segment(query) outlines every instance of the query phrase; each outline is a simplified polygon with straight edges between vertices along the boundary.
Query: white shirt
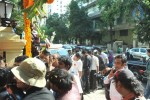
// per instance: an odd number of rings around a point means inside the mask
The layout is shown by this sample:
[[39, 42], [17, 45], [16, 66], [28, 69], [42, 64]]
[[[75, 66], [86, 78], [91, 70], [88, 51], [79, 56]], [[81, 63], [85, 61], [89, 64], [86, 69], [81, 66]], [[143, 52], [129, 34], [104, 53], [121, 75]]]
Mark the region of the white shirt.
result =
[[99, 61], [98, 57], [97, 57], [93, 55], [92, 55], [91, 59], [92, 57], [91, 67], [90, 65], [90, 70], [97, 70], [97, 65], [99, 68]]
[[[109, 84], [110, 82], [110, 86], [109, 95], [111, 100], [122, 100], [122, 97], [120, 93], [116, 90], [115, 85], [115, 81], [114, 83], [113, 78], [108, 79], [108, 77], [107, 75], [104, 79], [104, 84]], [[121, 70], [123, 70], [122, 68]]]
[[69, 71], [71, 73], [74, 75], [78, 75], [79, 77], [79, 71], [82, 71], [83, 67], [83, 63], [80, 58], [78, 61], [75, 61], [73, 60], [72, 66]]
[[[100, 56], [103, 60], [104, 64], [109, 64], [109, 62], [107, 54], [106, 54], [103, 52], [101, 52]], [[106, 61], [107, 59], [107, 63]]]
[[82, 88], [80, 79], [79, 75], [79, 71], [82, 71], [83, 67], [83, 64], [80, 58], [78, 61], [74, 61], [72, 58], [73, 61], [72, 66], [69, 71], [69, 73], [71, 73], [74, 77], [75, 80], [77, 84], [78, 90], [79, 88], [79, 93], [83, 93], [83, 89]]

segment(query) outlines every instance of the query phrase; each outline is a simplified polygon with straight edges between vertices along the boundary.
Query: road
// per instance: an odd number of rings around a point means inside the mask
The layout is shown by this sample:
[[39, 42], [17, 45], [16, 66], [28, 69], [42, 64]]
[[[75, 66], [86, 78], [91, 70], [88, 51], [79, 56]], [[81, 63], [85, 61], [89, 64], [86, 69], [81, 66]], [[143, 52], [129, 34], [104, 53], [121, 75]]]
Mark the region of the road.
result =
[[84, 95], [84, 100], [101, 100], [99, 99], [104, 100], [106, 100], [105, 97], [104, 89], [99, 89], [101, 90], [97, 90], [93, 92], [89, 92], [91, 93], [89, 94]]

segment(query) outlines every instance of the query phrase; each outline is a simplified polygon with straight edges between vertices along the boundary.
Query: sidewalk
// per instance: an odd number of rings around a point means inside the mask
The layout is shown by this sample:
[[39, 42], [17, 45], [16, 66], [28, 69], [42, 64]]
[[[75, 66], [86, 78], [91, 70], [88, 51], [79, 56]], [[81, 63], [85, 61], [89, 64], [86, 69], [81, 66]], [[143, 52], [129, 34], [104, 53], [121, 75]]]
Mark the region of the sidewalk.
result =
[[97, 90], [93, 92], [89, 92], [91, 93], [89, 94], [84, 95], [84, 100], [106, 100], [105, 96], [104, 89], [99, 89], [101, 90]]

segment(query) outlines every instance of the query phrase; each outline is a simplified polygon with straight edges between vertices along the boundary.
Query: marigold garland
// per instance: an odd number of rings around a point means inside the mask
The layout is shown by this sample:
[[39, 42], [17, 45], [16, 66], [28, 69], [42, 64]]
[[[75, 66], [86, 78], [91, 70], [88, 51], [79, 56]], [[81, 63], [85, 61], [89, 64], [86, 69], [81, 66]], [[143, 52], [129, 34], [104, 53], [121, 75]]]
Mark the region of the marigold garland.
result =
[[54, 0], [47, 0], [48, 5], [49, 4], [53, 3]]
[[34, 4], [34, 0], [27, 0], [28, 2], [27, 6], [25, 7], [27, 8], [33, 5]]
[[[33, 45], [31, 44], [32, 42], [31, 41], [33, 40], [31, 39], [31, 28], [30, 28], [31, 21], [28, 18], [32, 18], [33, 17], [33, 14], [31, 14], [32, 16], [29, 17], [27, 14], [29, 14], [30, 15], [30, 13], [28, 13], [26, 12], [26, 13], [24, 13], [24, 26], [25, 26], [24, 31], [25, 31], [25, 38], [27, 42], [26, 42], [26, 45], [25, 48], [26, 48], [26, 55], [30, 57], [33, 55], [31, 54], [31, 45]], [[47, 3], [49, 4], [53, 3], [54, 0], [38, 0], [37, 2], [36, 0], [23, 0], [23, 7], [24, 7], [24, 9], [30, 9], [31, 11], [33, 10], [34, 11], [34, 9], [33, 8], [40, 4]], [[35, 16], [39, 13], [36, 12]], [[28, 18], [27, 17], [28, 16]], [[32, 6], [33, 6], [33, 7]], [[31, 9], [32, 9], [32, 10]]]
[[[25, 34], [25, 38], [27, 42], [26, 43], [26, 47], [25, 45], [26, 51], [26, 55], [30, 57], [32, 56], [31, 51], [31, 34], [30, 23], [31, 23], [29, 19], [27, 19], [27, 13], [24, 13], [24, 20], [25, 28], [24, 27]], [[29, 1], [31, 0], [23, 0], [23, 4], [24, 8], [28, 7], [33, 5], [34, 4], [29, 4]]]

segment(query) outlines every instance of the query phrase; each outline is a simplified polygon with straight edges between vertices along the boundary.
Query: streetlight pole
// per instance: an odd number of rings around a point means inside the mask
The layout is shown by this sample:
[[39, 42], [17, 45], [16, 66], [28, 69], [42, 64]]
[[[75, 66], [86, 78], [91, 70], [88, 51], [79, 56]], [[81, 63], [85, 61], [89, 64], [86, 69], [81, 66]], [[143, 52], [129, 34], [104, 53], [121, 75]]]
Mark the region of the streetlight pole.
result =
[[6, 4], [5, 0], [3, 0], [5, 8], [4, 12], [5, 10], [4, 16], [5, 14], [5, 21], [7, 17], [7, 11], [6, 13], [7, 8], [6, 10]]
[[11, 13], [13, 8], [13, 4], [10, 2], [6, 0], [0, 0], [0, 13], [1, 23], [2, 25], [0, 26], [8, 27], [6, 26], [10, 26], [10, 21]]

